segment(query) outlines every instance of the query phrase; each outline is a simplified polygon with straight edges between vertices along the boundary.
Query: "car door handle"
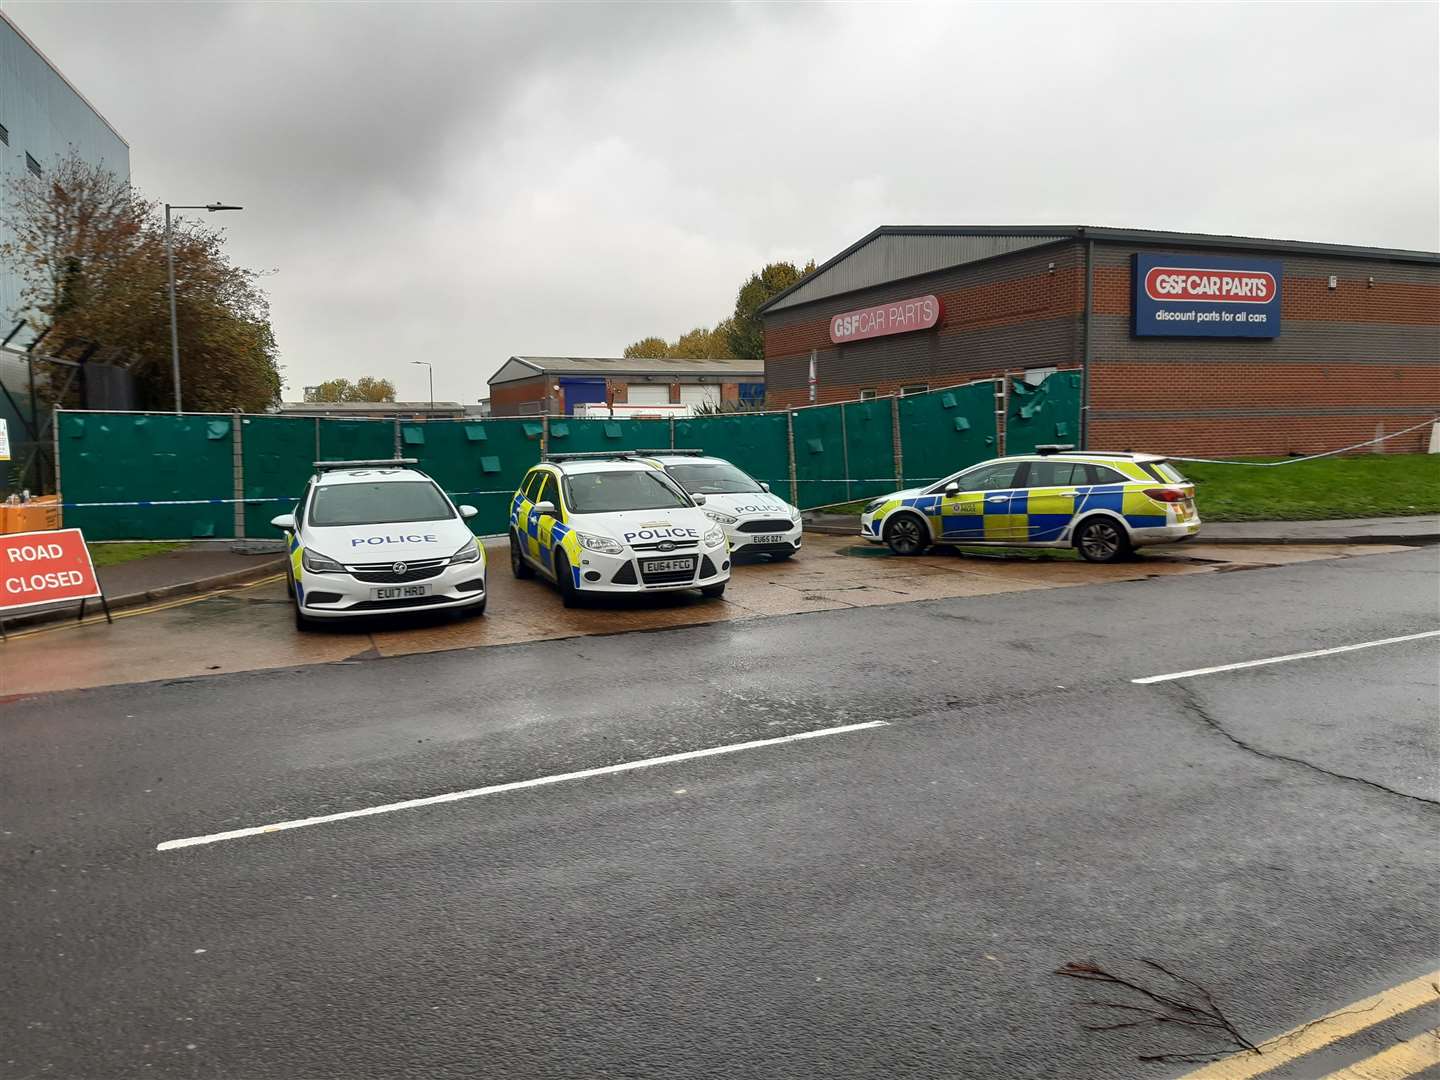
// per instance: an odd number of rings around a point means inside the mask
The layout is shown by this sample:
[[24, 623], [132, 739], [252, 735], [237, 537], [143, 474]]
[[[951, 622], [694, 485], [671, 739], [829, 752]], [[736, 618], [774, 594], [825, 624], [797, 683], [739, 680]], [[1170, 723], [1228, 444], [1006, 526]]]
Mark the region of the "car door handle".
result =
[[1008, 502], [1010, 500], [1010, 496], [989, 496], [986, 501], [992, 503]]

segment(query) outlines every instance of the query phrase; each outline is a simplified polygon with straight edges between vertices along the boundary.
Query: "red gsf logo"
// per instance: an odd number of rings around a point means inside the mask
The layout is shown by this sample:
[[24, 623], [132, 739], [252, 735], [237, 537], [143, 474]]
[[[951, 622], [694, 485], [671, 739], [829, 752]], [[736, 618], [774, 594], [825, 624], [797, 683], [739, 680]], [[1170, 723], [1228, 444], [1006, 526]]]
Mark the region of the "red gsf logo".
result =
[[1154, 267], [1147, 272], [1144, 283], [1146, 295], [1153, 301], [1209, 302], [1263, 304], [1271, 302], [1277, 296], [1277, 284], [1274, 275], [1263, 271]]

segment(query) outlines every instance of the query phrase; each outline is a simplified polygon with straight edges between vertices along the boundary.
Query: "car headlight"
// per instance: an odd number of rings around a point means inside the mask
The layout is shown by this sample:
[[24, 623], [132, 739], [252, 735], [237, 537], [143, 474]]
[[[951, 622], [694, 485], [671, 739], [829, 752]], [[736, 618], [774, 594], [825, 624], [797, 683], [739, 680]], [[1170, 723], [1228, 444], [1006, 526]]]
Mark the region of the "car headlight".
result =
[[862, 513], [867, 514], [873, 513], [881, 507], [888, 500], [885, 498], [880, 498], [872, 501], [865, 506]]
[[306, 571], [317, 573], [344, 573], [344, 567], [336, 561], [319, 554], [311, 549], [305, 549], [302, 556], [302, 568]]
[[465, 544], [450, 557], [449, 564], [454, 565], [474, 563], [481, 561], [481, 552], [477, 541], [473, 539]]
[[622, 553], [624, 549], [621, 544], [611, 538], [582, 533], [576, 533], [582, 547], [601, 553], [617, 555]]
[[801, 522], [802, 518], [801, 512], [799, 508], [792, 505], [788, 505], [788, 509], [791, 519], [796, 523]]
[[711, 547], [715, 547], [724, 543], [725, 537], [724, 531], [717, 526], [711, 528], [705, 533], [703, 538], [706, 545]]
[[713, 510], [706, 509], [704, 512], [710, 519], [724, 525], [732, 525], [737, 523], [738, 517]]

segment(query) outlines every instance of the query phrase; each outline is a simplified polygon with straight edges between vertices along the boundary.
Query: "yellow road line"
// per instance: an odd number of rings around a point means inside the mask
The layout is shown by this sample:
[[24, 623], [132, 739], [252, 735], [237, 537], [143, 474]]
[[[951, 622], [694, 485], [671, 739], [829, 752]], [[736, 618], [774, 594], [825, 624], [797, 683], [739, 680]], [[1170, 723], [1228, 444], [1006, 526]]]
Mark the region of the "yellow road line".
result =
[[[187, 605], [228, 593], [244, 591], [283, 580], [285, 576], [284, 572], [255, 581], [235, 586], [230, 586], [195, 595], [145, 606], [113, 612], [114, 620], [146, 614]], [[88, 617], [82, 621], [71, 621], [6, 635], [8, 641], [106, 623], [103, 611], [100, 615]]]
[[1242, 1053], [1211, 1064], [1186, 1075], [1182, 1080], [1248, 1080], [1276, 1069], [1297, 1058], [1398, 1015], [1440, 1000], [1440, 970], [1436, 970], [1337, 1010], [1317, 1020], [1300, 1026], [1259, 1045], [1260, 1054]]
[[1384, 1051], [1328, 1076], [1323, 1080], [1406, 1080], [1427, 1068], [1440, 1064], [1440, 1030], [1432, 1030], [1393, 1046]]

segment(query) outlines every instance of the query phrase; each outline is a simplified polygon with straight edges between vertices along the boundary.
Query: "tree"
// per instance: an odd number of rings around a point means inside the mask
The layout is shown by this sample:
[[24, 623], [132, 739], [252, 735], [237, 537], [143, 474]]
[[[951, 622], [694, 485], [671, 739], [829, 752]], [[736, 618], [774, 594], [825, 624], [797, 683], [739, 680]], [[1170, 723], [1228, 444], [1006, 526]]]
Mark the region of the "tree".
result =
[[682, 358], [703, 359], [732, 357], [729, 342], [729, 328], [731, 320], [727, 319], [718, 324], [714, 329], [698, 327], [682, 335], [673, 343], [668, 343], [662, 338], [654, 336], [647, 337], [626, 347], [623, 354], [627, 358], [645, 358], [649, 359]]
[[[23, 172], [11, 180], [3, 221], [12, 237], [0, 247], [0, 254], [22, 281], [19, 309], [10, 314], [52, 331], [46, 342], [88, 341], [128, 360], [144, 403], [167, 408], [174, 401], [170, 357], [170, 329], [163, 221], [156, 203], [145, 198], [126, 181], [100, 166], [90, 165], [71, 152], [40, 179]], [[223, 235], [197, 220], [180, 218], [172, 228], [183, 401], [188, 410], [260, 412], [278, 401], [282, 383], [266, 298], [254, 272], [233, 265], [223, 250]]]
[[640, 359], [659, 359], [666, 358], [669, 354], [669, 347], [664, 339], [656, 336], [651, 336], [642, 339], [626, 347], [623, 353], [624, 358]]
[[779, 262], [768, 264], [748, 279], [739, 290], [728, 333], [730, 353], [737, 357], [760, 360], [764, 358], [763, 326], [756, 312], [759, 307], [815, 270], [815, 264], [812, 260], [799, 270], [791, 262]]
[[305, 401], [312, 403], [367, 402], [394, 402], [396, 390], [390, 380], [364, 376], [353, 383], [345, 378], [333, 379], [305, 389]]

